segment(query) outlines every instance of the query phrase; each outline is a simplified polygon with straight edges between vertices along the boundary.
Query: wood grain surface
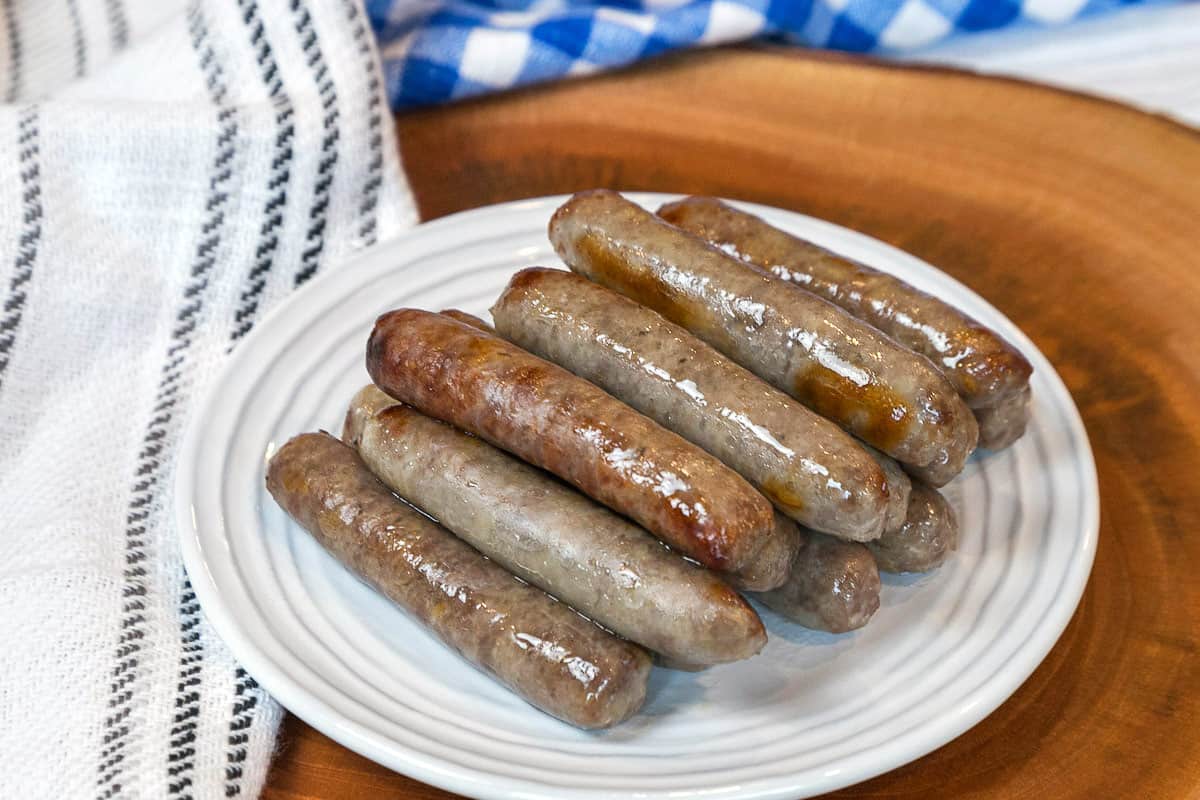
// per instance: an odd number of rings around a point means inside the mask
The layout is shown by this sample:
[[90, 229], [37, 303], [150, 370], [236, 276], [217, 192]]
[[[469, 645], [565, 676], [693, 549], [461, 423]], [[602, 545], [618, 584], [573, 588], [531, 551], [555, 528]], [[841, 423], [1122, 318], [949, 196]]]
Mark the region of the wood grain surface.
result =
[[[398, 117], [399, 145], [425, 219], [489, 203], [593, 187], [719, 194], [787, 207], [852, 227], [907, 250], [952, 274], [995, 304], [1029, 334], [1062, 374], [1082, 412], [1099, 465], [1103, 528], [1094, 570], [1080, 609], [1047, 660], [1009, 701], [969, 733], [910, 765], [835, 795], [844, 798], [1200, 798], [1200, 401], [1200, 135], [1195, 131], [1115, 104], [1007, 80], [784, 51], [735, 49], [676, 57], [605, 77]], [[451, 796], [371, 764], [290, 718], [269, 781], [268, 798], [445, 798]]]

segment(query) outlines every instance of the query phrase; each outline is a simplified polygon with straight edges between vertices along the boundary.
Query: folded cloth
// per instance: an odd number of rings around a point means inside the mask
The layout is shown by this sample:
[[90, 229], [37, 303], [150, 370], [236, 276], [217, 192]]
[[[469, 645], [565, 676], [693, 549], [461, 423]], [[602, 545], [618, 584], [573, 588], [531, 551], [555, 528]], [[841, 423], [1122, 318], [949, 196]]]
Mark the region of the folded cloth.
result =
[[382, 50], [389, 98], [396, 109], [464, 98], [488, 92], [625, 65], [671, 50], [770, 36], [794, 43], [854, 52], [895, 53], [924, 47], [957, 33], [1064, 22], [1124, 4], [1118, 0], [618, 0], [368, 0], [367, 7]]
[[0, 752], [7, 757], [0, 784], [2, 798], [204, 798], [257, 795], [263, 783], [281, 711], [236, 664], [205, 621], [181, 565], [172, 507], [173, 457], [182, 429], [216, 371], [266, 311], [315, 274], [413, 223], [417, 217], [403, 181], [370, 25], [356, 0], [109, 0], [3, 0], [0, 8], [0, 162], [0, 642]]
[[969, 37], [960, 37], [898, 56], [901, 61], [942, 64], [983, 72], [1015, 76], [1117, 100], [1154, 112], [1165, 113], [1195, 127], [1200, 127], [1200, 34], [1200, 2], [1133, 5], [1060, 28], [1002, 29]]

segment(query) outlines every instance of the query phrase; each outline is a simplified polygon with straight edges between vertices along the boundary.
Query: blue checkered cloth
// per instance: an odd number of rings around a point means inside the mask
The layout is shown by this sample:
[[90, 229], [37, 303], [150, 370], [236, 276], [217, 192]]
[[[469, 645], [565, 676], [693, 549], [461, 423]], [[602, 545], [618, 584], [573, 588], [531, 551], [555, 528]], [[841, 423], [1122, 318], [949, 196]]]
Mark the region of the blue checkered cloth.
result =
[[1055, 24], [1127, 3], [1122, 0], [609, 0], [367, 0], [367, 8], [379, 41], [390, 100], [396, 109], [439, 103], [543, 81], [621, 66], [672, 50], [764, 37], [804, 45], [856, 52], [896, 53], [925, 46], [955, 34], [1023, 24]]

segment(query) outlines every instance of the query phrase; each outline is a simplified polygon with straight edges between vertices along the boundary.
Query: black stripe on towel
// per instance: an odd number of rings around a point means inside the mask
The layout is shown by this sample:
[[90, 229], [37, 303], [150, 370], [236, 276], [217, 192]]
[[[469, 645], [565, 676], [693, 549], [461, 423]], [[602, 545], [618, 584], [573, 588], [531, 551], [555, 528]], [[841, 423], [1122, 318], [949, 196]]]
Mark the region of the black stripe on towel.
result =
[[382, 182], [383, 152], [383, 107], [381, 82], [372, 44], [364, 16], [358, 3], [346, 0], [347, 17], [353, 26], [353, 38], [367, 76], [367, 103], [366, 114], [368, 122], [369, 158], [359, 207], [360, 225], [358, 232], [359, 243], [363, 246], [373, 245], [377, 238], [377, 205]]
[[21, 35], [17, 22], [17, 14], [14, 4], [15, 0], [0, 0], [9, 45], [8, 84], [5, 96], [5, 102], [12, 103], [18, 99], [21, 91], [23, 80], [23, 49]]
[[225, 797], [235, 797], [242, 793], [243, 765], [248, 755], [249, 732], [259, 703], [260, 690], [255, 680], [239, 667], [236, 672], [235, 694], [228, 742]]
[[42, 204], [39, 137], [39, 109], [34, 105], [25, 109], [20, 116], [18, 126], [18, 166], [21, 184], [21, 223], [12, 276], [4, 303], [0, 310], [0, 389], [3, 388], [7, 368], [10, 362], [27, 300], [27, 285], [32, 278], [41, 238], [43, 213]]
[[[158, 500], [170, 488], [162, 484], [166, 440], [179, 424], [174, 411], [184, 393], [188, 356], [221, 239], [233, 173], [234, 154], [239, 126], [235, 109], [226, 103], [225, 72], [217, 56], [200, 5], [193, 5], [188, 12], [188, 29], [216, 114], [218, 130], [204, 221], [163, 365], [154, 408], [144, 435], [127, 514], [122, 620], [116, 653], [99, 773], [99, 798], [110, 798], [121, 794], [137, 692], [145, 673], [141, 662], [147, 622], [149, 531], [161, 506]], [[196, 721], [200, 699], [200, 666], [203, 657], [198, 638], [193, 637], [199, 613], [185, 575], [180, 608], [180, 635], [183, 648], [178, 672], [179, 686], [169, 744], [169, 790], [174, 797], [190, 797]]]
[[[218, 109], [217, 119], [220, 131], [212, 167], [211, 192], [206, 208], [207, 218], [201, 229], [203, 239], [198, 244], [191, 280], [184, 293], [185, 304], [177, 318], [181, 324], [174, 333], [188, 337], [188, 345], [202, 306], [209, 275], [215, 265], [228, 201], [227, 190], [232, 180], [238, 129], [237, 110], [226, 102], [227, 87], [224, 71], [218, 59], [199, 6], [195, 6], [189, 17], [189, 26], [213, 105]], [[173, 722], [170, 734], [167, 770], [169, 796], [182, 799], [191, 800], [196, 751], [195, 745], [200, 713], [204, 644], [200, 634], [200, 606], [185, 571], [179, 606], [181, 656], [179, 664]]]
[[128, 20], [125, 11], [123, 0], [106, 0], [106, 9], [110, 32], [110, 36], [113, 52], [118, 52], [124, 49], [128, 44], [129, 28]]
[[74, 41], [75, 77], [83, 77], [87, 71], [87, 43], [79, 6], [79, 0], [67, 0], [68, 14], [72, 25]]
[[291, 0], [295, 28], [300, 37], [307, 65], [314, 71], [314, 81], [318, 89], [323, 113], [322, 123], [323, 133], [312, 204], [309, 213], [309, 225], [301, 258], [301, 266], [294, 278], [294, 285], [299, 286], [315, 275], [320, 266], [320, 260], [324, 245], [330, 197], [338, 156], [337, 144], [340, 137], [338, 95], [329, 69], [324, 58], [317, 33], [307, 6], [302, 0]]
[[279, 246], [290, 180], [295, 128], [294, 109], [289, 95], [282, 82], [282, 76], [255, 2], [239, 1], [243, 20], [249, 29], [256, 60], [261, 70], [261, 76], [275, 110], [275, 138], [262, 223], [253, 263], [245, 278], [234, 320], [234, 328], [231, 334], [231, 345], [249, 332], [255, 322], [261, 298]]
[[200, 607], [190, 581], [185, 574], [179, 609], [181, 650], [173, 720], [168, 758], [168, 788], [171, 797], [191, 798], [192, 776], [194, 772], [196, 731], [198, 722], [204, 647], [200, 635]]

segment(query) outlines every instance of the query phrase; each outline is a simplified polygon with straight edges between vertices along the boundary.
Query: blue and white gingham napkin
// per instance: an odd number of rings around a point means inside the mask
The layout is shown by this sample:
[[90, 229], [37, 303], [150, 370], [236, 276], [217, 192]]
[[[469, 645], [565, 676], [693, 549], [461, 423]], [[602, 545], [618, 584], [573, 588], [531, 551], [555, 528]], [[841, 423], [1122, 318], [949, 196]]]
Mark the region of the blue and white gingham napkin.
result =
[[398, 109], [447, 101], [562, 77], [585, 74], [627, 64], [673, 50], [764, 37], [804, 45], [856, 52], [897, 53], [923, 47], [958, 33], [1009, 27], [1056, 24], [1129, 3], [1115, 0], [607, 0], [368, 0], [367, 6], [382, 52], [388, 93], [393, 107]]

